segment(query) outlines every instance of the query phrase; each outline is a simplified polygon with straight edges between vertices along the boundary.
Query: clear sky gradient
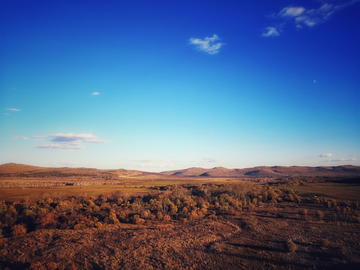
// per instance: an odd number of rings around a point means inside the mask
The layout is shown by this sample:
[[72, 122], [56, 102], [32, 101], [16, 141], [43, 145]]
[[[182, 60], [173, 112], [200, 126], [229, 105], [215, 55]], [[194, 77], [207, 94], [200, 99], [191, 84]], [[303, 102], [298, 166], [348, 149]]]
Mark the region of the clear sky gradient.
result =
[[145, 0], [104, 1], [82, 0], [0, 0], [0, 130], [0, 164], [12, 162], [51, 167], [82, 167], [135, 169], [155, 172], [193, 167], [214, 167], [241, 168], [259, 166], [315, 166], [360, 165], [360, 1], [343, 0], [283, 1]]

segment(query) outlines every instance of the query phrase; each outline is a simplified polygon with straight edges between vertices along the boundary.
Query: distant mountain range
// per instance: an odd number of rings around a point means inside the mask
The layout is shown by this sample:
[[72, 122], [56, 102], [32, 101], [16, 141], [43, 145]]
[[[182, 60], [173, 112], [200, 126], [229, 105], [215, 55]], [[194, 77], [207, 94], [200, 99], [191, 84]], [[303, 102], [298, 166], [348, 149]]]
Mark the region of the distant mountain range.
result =
[[8, 163], [0, 165], [0, 177], [68, 177], [72, 176], [83, 177], [104, 177], [112, 179], [120, 177], [155, 177], [157, 176], [162, 178], [167, 177], [190, 177], [235, 178], [259, 178], [274, 177], [278, 178], [287, 177], [319, 177], [323, 176], [330, 177], [360, 177], [360, 166], [353, 166], [349, 165], [329, 167], [317, 167], [295, 166], [288, 167], [282, 166], [277, 166], [269, 167], [263, 166], [251, 168], [239, 169], [229, 169], [222, 167], [216, 167], [211, 169], [197, 168], [191, 168], [180, 170], [166, 171], [159, 173], [152, 173], [140, 171], [119, 169], [109, 170], [101, 170], [90, 168], [55, 168], [41, 167], [12, 163]]
[[162, 174], [175, 176], [188, 177], [227, 177], [231, 178], [248, 177], [290, 177], [307, 176], [311, 177], [320, 176], [360, 176], [360, 166], [355, 166], [347, 165], [345, 166], [323, 167], [315, 167], [293, 166], [289, 167], [281, 166], [277, 166], [269, 167], [263, 166], [251, 168], [239, 169], [229, 169], [222, 167], [216, 167], [211, 169], [197, 168], [192, 168], [181, 170], [167, 171], [160, 173]]

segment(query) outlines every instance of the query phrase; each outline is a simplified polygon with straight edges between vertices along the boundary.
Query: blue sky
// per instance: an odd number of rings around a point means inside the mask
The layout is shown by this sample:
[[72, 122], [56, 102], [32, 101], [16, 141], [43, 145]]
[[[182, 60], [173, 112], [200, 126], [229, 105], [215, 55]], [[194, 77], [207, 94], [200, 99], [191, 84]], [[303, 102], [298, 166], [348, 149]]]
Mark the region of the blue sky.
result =
[[156, 172], [193, 167], [214, 167], [241, 168], [259, 166], [315, 166], [360, 165], [360, 35], [360, 1], [245, 1], [157, 1], [27, 0], [0, 0], [0, 137], [0, 164], [11, 162], [53, 167], [68, 167], [122, 168]]

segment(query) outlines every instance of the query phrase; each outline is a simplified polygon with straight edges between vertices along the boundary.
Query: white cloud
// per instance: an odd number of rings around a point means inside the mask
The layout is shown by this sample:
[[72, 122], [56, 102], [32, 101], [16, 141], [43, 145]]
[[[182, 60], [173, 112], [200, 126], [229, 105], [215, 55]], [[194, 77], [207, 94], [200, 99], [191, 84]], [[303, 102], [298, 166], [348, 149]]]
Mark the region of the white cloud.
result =
[[355, 158], [344, 159], [346, 158], [342, 158], [340, 159], [334, 159], [323, 161], [326, 162], [334, 162], [349, 161], [355, 161], [359, 160]]
[[332, 157], [332, 154], [330, 153], [325, 153], [318, 155], [318, 157]]
[[3, 113], [6, 115], [11, 115], [8, 113]]
[[76, 149], [83, 149], [86, 147], [82, 147], [83, 143], [106, 143], [110, 142], [102, 139], [98, 139], [98, 137], [91, 134], [77, 134], [69, 133], [65, 134], [61, 133], [60, 133], [55, 134], [42, 136], [32, 136], [33, 139], [37, 141], [41, 141], [46, 140], [53, 142], [54, 142], [54, 144], [48, 145], [43, 145], [37, 146], [38, 148], [55, 149], [67, 150], [68, 151]]
[[15, 111], [22, 111], [20, 109], [10, 108], [6, 108], [6, 110]]
[[265, 37], [274, 36], [278, 36], [280, 35], [278, 31], [277, 31], [275, 27], [268, 27], [266, 28], [267, 32], [265, 32], [261, 35]]
[[101, 93], [97, 92], [93, 92], [92, 95], [93, 96], [99, 95]]
[[[319, 8], [312, 9], [308, 9], [304, 7], [296, 6], [298, 7], [290, 6], [286, 7], [280, 10], [278, 14], [270, 17], [272, 18], [281, 20], [283, 25], [287, 23], [294, 23], [296, 28], [301, 29], [305, 26], [306, 27], [313, 27], [319, 24], [324, 22], [330, 18], [332, 14], [354, 4], [360, 0], [345, 0], [341, 2], [343, 3], [335, 2], [332, 4], [326, 3], [322, 4]], [[278, 36], [279, 32], [273, 27], [267, 27], [268, 32], [263, 34], [261, 36]]]
[[305, 11], [305, 8], [301, 7], [288, 7], [284, 8], [280, 11], [279, 16], [286, 17], [295, 17], [299, 15]]
[[76, 134], [70, 133], [66, 134], [60, 133], [56, 133], [58, 134], [48, 135], [49, 138], [51, 138], [50, 140], [55, 142], [64, 143], [76, 142], [95, 139], [98, 137], [91, 134]]
[[215, 33], [212, 38], [206, 37], [204, 40], [196, 38], [192, 38], [188, 41], [190, 41], [190, 44], [196, 45], [197, 49], [204, 52], [211, 54], [215, 54], [219, 52], [219, 50], [223, 44], [224, 43], [217, 42], [219, 43], [215, 43], [216, 40], [219, 40], [219, 38]]
[[186, 154], [191, 155], [195, 155], [195, 152], [189, 152]]

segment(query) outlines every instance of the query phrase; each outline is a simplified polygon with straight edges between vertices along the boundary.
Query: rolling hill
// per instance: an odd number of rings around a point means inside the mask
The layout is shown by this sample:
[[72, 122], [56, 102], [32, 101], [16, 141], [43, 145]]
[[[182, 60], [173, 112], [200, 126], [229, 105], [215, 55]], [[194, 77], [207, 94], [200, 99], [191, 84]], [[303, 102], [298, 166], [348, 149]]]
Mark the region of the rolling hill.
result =
[[108, 170], [102, 170], [91, 168], [70, 168], [66, 167], [60, 168], [51, 168], [12, 163], [0, 165], [0, 177], [76, 177], [86, 177], [105, 178], [110, 179], [126, 177], [127, 178], [131, 177], [135, 178], [139, 177], [156, 176], [161, 178], [168, 177], [186, 177], [231, 178], [259, 178], [276, 177], [280, 178], [285, 177], [346, 177], [360, 177], [360, 166], [353, 166], [349, 165], [329, 167], [317, 167], [295, 166], [288, 167], [284, 166], [275, 166], [271, 167], [261, 166], [252, 168], [238, 169], [230, 169], [222, 167], [217, 167], [209, 169], [195, 167], [181, 170], [166, 171], [159, 173], [153, 173], [141, 171], [120, 169]]
[[355, 166], [347, 165], [345, 166], [323, 167], [310, 167], [290, 166], [292, 167], [279, 166], [267, 167], [263, 166], [251, 168], [239, 169], [229, 169], [221, 167], [216, 167], [211, 169], [195, 168], [183, 169], [185, 170], [165, 171], [161, 174], [187, 177], [227, 177], [232, 178], [255, 177], [292, 177], [305, 176], [309, 177], [322, 176], [336, 177], [345, 176], [360, 176], [360, 166]]

